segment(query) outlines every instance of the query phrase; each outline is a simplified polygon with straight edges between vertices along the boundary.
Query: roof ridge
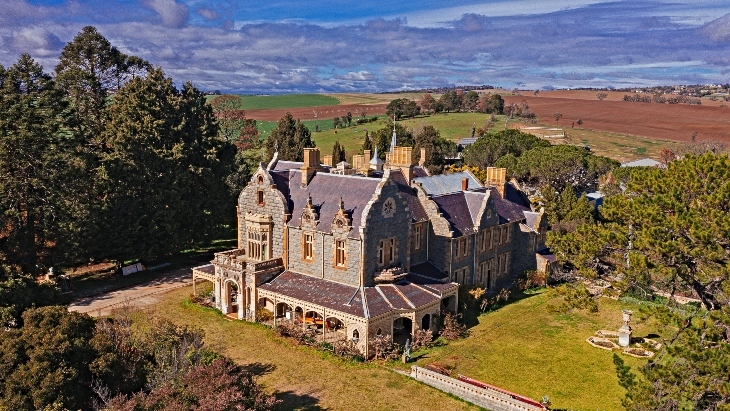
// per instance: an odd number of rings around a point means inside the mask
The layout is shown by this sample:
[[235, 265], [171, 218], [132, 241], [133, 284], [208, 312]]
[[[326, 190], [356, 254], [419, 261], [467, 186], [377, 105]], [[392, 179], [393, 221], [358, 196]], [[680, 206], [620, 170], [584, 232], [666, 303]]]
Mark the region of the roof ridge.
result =
[[415, 309], [416, 307], [395, 285], [396, 284], [388, 284], [395, 290], [397, 294], [401, 296], [404, 300], [410, 307]]
[[422, 285], [410, 282], [410, 284], [420, 289], [433, 295], [437, 297], [441, 297], [441, 293], [436, 294], [423, 286]]
[[377, 292], [381, 295], [391, 309], [395, 309], [395, 308], [379, 287], [379, 285], [377, 285], [373, 288], [375, 288]]

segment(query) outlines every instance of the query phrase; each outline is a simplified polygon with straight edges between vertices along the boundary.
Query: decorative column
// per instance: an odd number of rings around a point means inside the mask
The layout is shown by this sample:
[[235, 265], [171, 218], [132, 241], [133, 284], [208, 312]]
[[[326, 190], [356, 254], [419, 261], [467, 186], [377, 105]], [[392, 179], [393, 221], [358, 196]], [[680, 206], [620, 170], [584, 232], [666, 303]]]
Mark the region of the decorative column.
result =
[[214, 292], [215, 304], [216, 308], [222, 311], [223, 311], [222, 305], [222, 301], [221, 288], [220, 279], [216, 279], [214, 282]]
[[628, 347], [630, 343], [631, 339], [632, 329], [629, 324], [633, 313], [633, 311], [629, 310], [622, 310], [623, 318], [623, 323], [622, 327], [618, 330], [619, 334], [619, 340], [618, 345], [624, 347]]

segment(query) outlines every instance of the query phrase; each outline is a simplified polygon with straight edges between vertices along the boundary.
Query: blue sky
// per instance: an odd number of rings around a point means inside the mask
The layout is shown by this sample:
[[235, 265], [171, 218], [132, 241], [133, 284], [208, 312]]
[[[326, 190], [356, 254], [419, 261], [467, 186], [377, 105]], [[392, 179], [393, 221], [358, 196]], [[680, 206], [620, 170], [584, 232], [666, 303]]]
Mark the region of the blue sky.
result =
[[189, 80], [202, 89], [252, 93], [364, 91], [383, 91], [449, 85], [482, 84], [533, 89], [576, 87], [617, 87], [730, 82], [730, 4], [727, 0], [621, 1], [581, 0], [404, 1], [154, 0], [0, 0], [0, 65], [11, 66], [24, 51], [29, 53], [51, 73], [62, 48], [83, 26], [92, 25], [122, 51], [140, 56], [163, 68], [178, 83]]

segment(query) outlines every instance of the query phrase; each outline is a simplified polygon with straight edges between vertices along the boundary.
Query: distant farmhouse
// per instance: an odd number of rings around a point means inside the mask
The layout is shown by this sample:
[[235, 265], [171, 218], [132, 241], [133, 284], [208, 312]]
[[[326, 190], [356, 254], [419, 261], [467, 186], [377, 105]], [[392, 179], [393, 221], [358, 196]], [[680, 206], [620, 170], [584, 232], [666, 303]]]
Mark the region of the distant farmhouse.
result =
[[401, 344], [418, 329], [434, 330], [440, 316], [457, 310], [459, 285], [479, 285], [491, 292], [513, 285], [527, 270], [546, 270], [555, 258], [545, 248], [546, 220], [541, 212], [533, 212], [525, 196], [516, 184], [505, 182], [505, 169], [489, 168], [486, 186], [468, 171], [431, 177], [422, 166], [412, 166], [412, 147], [394, 147], [384, 162], [368, 151], [353, 158], [353, 164], [342, 163], [332, 166], [330, 155], [320, 159], [319, 149], [305, 149], [303, 162], [277, 161], [277, 154], [268, 165], [262, 163], [240, 195], [238, 203], [238, 249], [216, 254], [212, 263], [193, 269], [194, 280], [205, 279], [213, 282], [216, 307], [231, 318], [254, 321], [262, 310], [268, 310], [274, 322], [290, 319], [316, 330], [318, 338], [329, 342], [350, 338], [366, 356], [372, 353], [369, 339], [380, 334], [391, 334]]

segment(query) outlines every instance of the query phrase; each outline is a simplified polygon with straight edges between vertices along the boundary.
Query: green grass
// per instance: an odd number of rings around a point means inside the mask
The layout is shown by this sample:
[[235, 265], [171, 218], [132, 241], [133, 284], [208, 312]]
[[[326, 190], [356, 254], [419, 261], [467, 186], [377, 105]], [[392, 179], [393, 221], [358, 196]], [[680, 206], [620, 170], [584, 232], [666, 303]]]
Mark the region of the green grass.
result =
[[[467, 320], [474, 323], [467, 338], [413, 353], [415, 364], [422, 366], [434, 362], [454, 367], [454, 374], [462, 374], [537, 399], [548, 394], [555, 409], [620, 410], [624, 391], [618, 384], [611, 352], [592, 347], [584, 340], [599, 329], [616, 329], [621, 325], [621, 309], [639, 309], [640, 305], [629, 301], [599, 300], [599, 313], [574, 312], [569, 314], [549, 313], [546, 304], [555, 303], [546, 292], [523, 297], [498, 310]], [[271, 330], [259, 324], [225, 321], [219, 312], [189, 303], [185, 298], [191, 291], [190, 287], [172, 291], [153, 311], [153, 315], [203, 328], [209, 341], [239, 363], [265, 370], [258, 380], [270, 391], [285, 400], [284, 409], [347, 409], [353, 404], [372, 404], [371, 409], [399, 409], [410, 410], [433, 409], [471, 409], [468, 404], [374, 364], [345, 361], [329, 353], [293, 345], [288, 341], [275, 336]], [[657, 333], [666, 338], [671, 330], [658, 330], [653, 321], [642, 322], [635, 318], [632, 325], [636, 337]], [[635, 369], [644, 364], [646, 360], [621, 355], [625, 363]], [[393, 362], [386, 365], [408, 371], [411, 366]]]
[[[248, 96], [242, 95], [238, 96], [241, 101], [241, 108], [245, 110], [262, 109], [280, 109], [306, 107], [327, 106], [340, 104], [340, 102], [336, 97], [328, 95], [312, 94], [284, 94], [286, 95]], [[211, 100], [219, 96], [207, 96], [207, 100]]]
[[479, 408], [375, 364], [345, 361], [329, 353], [294, 345], [278, 337], [268, 328], [259, 324], [225, 320], [217, 311], [189, 303], [186, 299], [192, 287], [185, 287], [167, 294], [161, 303], [152, 308], [152, 315], [179, 323], [201, 327], [206, 332], [206, 341], [259, 375], [258, 382], [285, 402], [278, 409], [324, 410], [341, 410], [365, 406], [370, 410], [422, 410], [431, 409], [454, 410], [478, 410]]
[[[494, 312], [480, 315], [477, 319], [478, 323], [470, 329], [470, 336], [447, 345], [413, 353], [417, 364], [423, 366], [432, 362], [454, 367], [454, 373], [462, 374], [537, 399], [549, 395], [554, 408], [593, 410], [620, 410], [624, 391], [618, 384], [611, 352], [592, 347], [584, 340], [600, 329], [617, 330], [621, 324], [621, 309], [639, 309], [637, 304], [604, 299], [599, 300], [599, 312], [594, 314], [577, 311], [570, 314], [549, 313], [545, 306], [552, 301], [547, 292], [525, 297]], [[658, 331], [654, 324], [632, 321], [635, 336], [645, 336]], [[622, 355], [626, 364], [635, 368], [647, 362], [644, 360]]]

